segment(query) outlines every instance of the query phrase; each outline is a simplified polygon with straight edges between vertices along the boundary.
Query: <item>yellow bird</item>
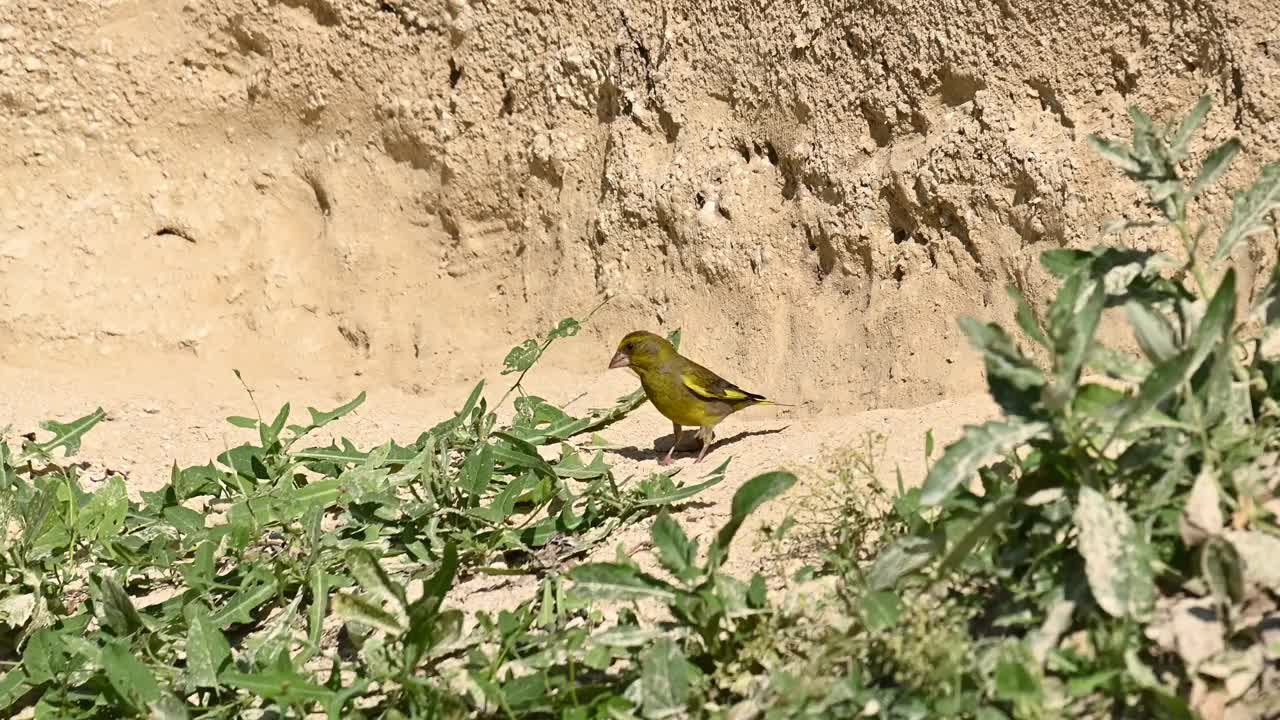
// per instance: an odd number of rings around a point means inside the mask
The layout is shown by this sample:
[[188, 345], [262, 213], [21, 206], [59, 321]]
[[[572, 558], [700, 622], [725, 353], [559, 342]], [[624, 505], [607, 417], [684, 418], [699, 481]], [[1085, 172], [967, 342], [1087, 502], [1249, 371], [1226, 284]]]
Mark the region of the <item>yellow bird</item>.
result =
[[710, 370], [680, 355], [666, 338], [646, 331], [628, 333], [621, 341], [616, 353], [609, 365], [610, 369], [628, 367], [638, 375], [646, 395], [660, 413], [673, 422], [674, 440], [670, 451], [659, 462], [663, 465], [670, 464], [684, 426], [696, 426], [702, 446], [695, 463], [702, 460], [713, 440], [715, 426], [730, 414], [750, 406], [767, 404], [784, 405], [767, 400], [764, 396], [746, 391], [725, 380]]

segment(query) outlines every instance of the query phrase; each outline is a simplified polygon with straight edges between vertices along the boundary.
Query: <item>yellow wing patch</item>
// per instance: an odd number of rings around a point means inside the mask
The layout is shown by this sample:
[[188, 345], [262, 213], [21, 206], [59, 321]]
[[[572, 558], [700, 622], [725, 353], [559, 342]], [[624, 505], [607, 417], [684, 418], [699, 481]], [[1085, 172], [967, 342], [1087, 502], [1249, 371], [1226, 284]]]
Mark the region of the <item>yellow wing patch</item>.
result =
[[685, 386], [695, 394], [709, 400], [715, 400], [730, 401], [751, 399], [748, 394], [733, 386], [726, 383], [723, 388], [714, 389], [699, 382], [698, 378], [685, 373], [681, 377]]

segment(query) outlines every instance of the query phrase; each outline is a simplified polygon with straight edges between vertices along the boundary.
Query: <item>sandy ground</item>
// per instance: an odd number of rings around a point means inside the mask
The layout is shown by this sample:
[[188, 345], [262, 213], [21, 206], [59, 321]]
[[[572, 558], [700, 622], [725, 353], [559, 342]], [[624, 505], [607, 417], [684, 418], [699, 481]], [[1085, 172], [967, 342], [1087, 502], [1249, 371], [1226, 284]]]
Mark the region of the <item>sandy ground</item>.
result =
[[[132, 0], [54, 5], [46, 0], [0, 0], [0, 426], [27, 433], [43, 418], [72, 419], [102, 405], [111, 416], [84, 441], [90, 478], [121, 471], [135, 493], [164, 481], [171, 462], [200, 464], [246, 436], [224, 420], [254, 408], [230, 368], [240, 367], [265, 414], [284, 402], [330, 408], [367, 389], [368, 403], [332, 430], [363, 444], [409, 439], [452, 412], [513, 343], [613, 298], [582, 334], [529, 377], [529, 390], [575, 409], [607, 404], [636, 385], [630, 374], [602, 370], [618, 338], [630, 330], [683, 328], [690, 355], [734, 381], [798, 408], [749, 410], [726, 422], [705, 470], [732, 456], [728, 479], [681, 515], [697, 534], [718, 528], [734, 490], [756, 472], [819, 462], [822, 449], [854, 443], [868, 430], [887, 435], [885, 466], [919, 482], [925, 430], [943, 441], [990, 413], [980, 364], [955, 324], [963, 314], [1015, 326], [1005, 286], [1018, 286], [1041, 308], [1057, 287], [1037, 259], [1046, 249], [1095, 245], [1101, 225], [1138, 207], [1141, 191], [1087, 146], [1090, 133], [1128, 137], [1130, 106], [1175, 119], [1206, 92], [1215, 98], [1191, 164], [1228, 137], [1239, 137], [1246, 151], [1197, 205], [1225, 214], [1231, 195], [1280, 153], [1280, 5], [1271, 0], [1156, 0], [1139, 13], [1113, 0], [855, 3], [836, 0], [723, 0], [713, 12], [693, 0], [535, 0], [519, 4], [454, 0]], [[649, 407], [606, 431], [619, 478], [647, 475], [670, 425]], [[1242, 292], [1265, 279], [1275, 248], [1256, 242], [1235, 256]], [[1169, 250], [1177, 242], [1152, 230], [1123, 239], [1132, 246]], [[618, 536], [629, 547], [643, 547], [644, 526]], [[785, 513], [786, 502], [768, 507], [762, 521]]]
[[[182, 465], [202, 463], [227, 448], [252, 438], [252, 434], [224, 422], [228, 415], [253, 415], [253, 404], [229, 368], [216, 368], [198, 360], [180, 357], [158, 365], [101, 366], [90, 373], [66, 369], [0, 366], [0, 415], [16, 434], [34, 431], [42, 419], [69, 420], [103, 406], [109, 417], [87, 435], [77, 459], [89, 463], [85, 485], [92, 488], [109, 470], [125, 474], [132, 495], [165, 483], [172, 460]], [[882, 480], [893, 483], [895, 466], [908, 483], [918, 483], [924, 476], [924, 433], [932, 428], [939, 446], [958, 435], [963, 424], [979, 421], [995, 411], [988, 398], [980, 395], [951, 399], [911, 409], [870, 411], [842, 416], [812, 416], [803, 408], [752, 408], [724, 422], [714, 447], [700, 465], [690, 455], [676, 456], [681, 479], [691, 483], [730, 458], [726, 480], [681, 509], [677, 517], [693, 537], [709, 538], [725, 520], [733, 493], [747, 478], [772, 469], [815, 467], [827, 451], [858, 443], [869, 432], [885, 436]], [[416, 395], [353, 375], [340, 378], [273, 380], [245, 377], [264, 416], [288, 401], [304, 418], [306, 405], [328, 410], [366, 389], [369, 398], [361, 408], [315, 436], [319, 445], [344, 436], [365, 447], [393, 439], [405, 443], [461, 406], [474, 384], [467, 382]], [[621, 484], [637, 480], [658, 469], [656, 444], [670, 443], [671, 425], [648, 404], [600, 433], [613, 445], [605, 454]], [[578, 411], [607, 405], [638, 386], [627, 371], [572, 372], [553, 365], [534, 369], [524, 381], [530, 392]], [[747, 525], [728, 569], [743, 577], [764, 568], [761, 560], [750, 552], [752, 532], [763, 525], [777, 523], [806, 488], [801, 486], [761, 511]], [[481, 578], [469, 582], [452, 600], [503, 607], [536, 587], [533, 578]], [[621, 530], [595, 552], [598, 559], [610, 559], [619, 543], [643, 564], [650, 562], [647, 521]], [[486, 379], [490, 401], [498, 399], [513, 377], [493, 374]], [[591, 440], [583, 436], [574, 443], [581, 448]]]

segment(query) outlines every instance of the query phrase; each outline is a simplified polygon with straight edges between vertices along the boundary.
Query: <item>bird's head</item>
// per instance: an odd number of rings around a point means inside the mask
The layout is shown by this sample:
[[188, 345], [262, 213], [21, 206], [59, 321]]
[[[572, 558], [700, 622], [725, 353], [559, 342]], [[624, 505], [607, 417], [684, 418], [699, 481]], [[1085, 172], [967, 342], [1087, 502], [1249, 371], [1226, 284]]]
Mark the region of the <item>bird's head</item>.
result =
[[639, 374], [657, 367], [675, 352], [674, 347], [667, 339], [648, 331], [635, 331], [625, 336], [620, 342], [616, 353], [609, 365], [610, 369], [629, 367]]

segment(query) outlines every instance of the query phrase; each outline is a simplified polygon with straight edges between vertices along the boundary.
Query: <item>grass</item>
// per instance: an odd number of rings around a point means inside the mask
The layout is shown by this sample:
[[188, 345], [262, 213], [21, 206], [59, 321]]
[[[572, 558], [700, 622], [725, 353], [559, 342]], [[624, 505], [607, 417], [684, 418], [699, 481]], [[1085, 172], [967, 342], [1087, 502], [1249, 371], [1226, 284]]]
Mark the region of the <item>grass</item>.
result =
[[[480, 385], [456, 414], [406, 446], [314, 445], [307, 438], [361, 404], [363, 395], [334, 410], [227, 419], [258, 437], [201, 466], [173, 469], [169, 484], [132, 503], [119, 476], [87, 494], [68, 459], [103, 413], [43, 425], [50, 439], [0, 438], [0, 629], [0, 714], [37, 717], [632, 718], [837, 718], [1264, 717], [1280, 715], [1280, 525], [1276, 467], [1280, 440], [1280, 363], [1262, 351], [1262, 342], [1279, 323], [1280, 270], [1246, 308], [1226, 261], [1235, 247], [1271, 229], [1280, 201], [1280, 163], [1236, 197], [1212, 252], [1201, 252], [1208, 230], [1190, 220], [1198, 196], [1221, 177], [1241, 146], [1229, 140], [1192, 167], [1192, 140], [1210, 105], [1203, 100], [1176, 126], [1164, 127], [1135, 109], [1130, 143], [1091, 139], [1096, 149], [1149, 192], [1150, 217], [1113, 226], [1164, 226], [1184, 248], [1178, 258], [1111, 245], [1043, 253], [1042, 264], [1062, 282], [1054, 302], [1037, 312], [1015, 290], [1017, 331], [962, 318], [961, 326], [984, 359], [989, 387], [1004, 416], [974, 427], [938, 453], [927, 438], [928, 476], [886, 492], [878, 437], [828, 458], [797, 491], [797, 475], [779, 470], [750, 478], [735, 492], [726, 525], [702, 543], [678, 523], [679, 505], [724, 479], [724, 464], [693, 485], [666, 473], [620, 480], [600, 453], [585, 458], [567, 441], [621, 419], [644, 399], [637, 393], [578, 418], [525, 391], [524, 376], [556, 340], [576, 334], [582, 324], [570, 318], [507, 356], [515, 418], [500, 426]], [[789, 491], [791, 515], [758, 544], [790, 578], [734, 577], [724, 571], [747, 516]], [[533, 598], [497, 613], [468, 609], [459, 584], [481, 574], [527, 574], [538, 582]], [[658, 566], [642, 567], [622, 553], [612, 562], [583, 561], [621, 528], [647, 521]], [[1108, 307], [1128, 322], [1141, 355], [1104, 348], [1096, 332]], [[1015, 337], [1040, 346], [1044, 364], [1025, 354]]]

